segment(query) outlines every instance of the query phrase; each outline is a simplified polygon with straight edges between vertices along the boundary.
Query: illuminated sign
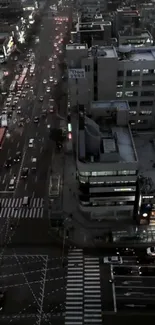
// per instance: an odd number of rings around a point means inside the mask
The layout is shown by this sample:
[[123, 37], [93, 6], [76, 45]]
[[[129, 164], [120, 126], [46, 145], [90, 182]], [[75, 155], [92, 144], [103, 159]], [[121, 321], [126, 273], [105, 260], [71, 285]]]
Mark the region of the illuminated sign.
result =
[[85, 78], [85, 70], [83, 69], [69, 69], [68, 72], [68, 77], [71, 79], [80, 79]]
[[5, 47], [4, 53], [5, 51], [7, 55], [10, 54], [13, 48], [14, 44], [13, 38], [11, 36], [6, 46]]

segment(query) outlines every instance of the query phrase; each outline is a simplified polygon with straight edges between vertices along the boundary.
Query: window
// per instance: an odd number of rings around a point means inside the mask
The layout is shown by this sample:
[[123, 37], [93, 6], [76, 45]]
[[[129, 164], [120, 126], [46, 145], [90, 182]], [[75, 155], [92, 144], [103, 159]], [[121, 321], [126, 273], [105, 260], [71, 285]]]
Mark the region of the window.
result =
[[90, 72], [90, 65], [85, 65], [85, 72]]
[[123, 92], [116, 92], [116, 96], [117, 98], [121, 98], [123, 94]]
[[138, 120], [138, 124], [142, 124], [143, 125], [148, 123], [148, 120]]
[[142, 110], [139, 115], [152, 115], [152, 110]]
[[136, 171], [134, 170], [121, 170], [123, 171], [118, 171], [118, 175], [136, 175]]
[[129, 97], [133, 97], [133, 91], [126, 91], [125, 94], [125, 96]]
[[135, 69], [133, 70], [132, 71], [132, 76], [137, 76], [138, 75], [139, 77], [140, 73], [140, 70], [139, 69]]
[[117, 88], [122, 88], [123, 86], [123, 82], [119, 81], [117, 83]]
[[126, 81], [126, 87], [128, 88], [132, 87], [139, 86], [139, 81]]
[[137, 112], [135, 111], [131, 111], [133, 110], [129, 111], [129, 114], [132, 115], [136, 115]]
[[127, 70], [126, 75], [128, 76], [132, 76], [132, 71], [131, 70]]
[[89, 172], [80, 172], [79, 175], [82, 176], [90, 176], [92, 174]]
[[143, 69], [143, 74], [146, 74], [144, 75], [149, 74], [149, 69]]
[[97, 172], [92, 172], [92, 176], [116, 176], [117, 175], [117, 171], [101, 171]]
[[155, 80], [143, 80], [142, 82], [142, 86], [155, 86]]
[[140, 104], [140, 106], [153, 106], [153, 101], [141, 101]]
[[137, 102], [135, 101], [130, 102], [129, 100], [129, 106], [132, 107], [136, 107], [137, 106]]
[[125, 94], [126, 97], [129, 97], [138, 96], [138, 92], [132, 91], [126, 91]]
[[150, 96], [154, 96], [154, 91], [142, 91], [141, 94], [141, 96], [149, 97]]
[[117, 76], [120, 77], [124, 76], [124, 71], [123, 70], [119, 70], [117, 73]]

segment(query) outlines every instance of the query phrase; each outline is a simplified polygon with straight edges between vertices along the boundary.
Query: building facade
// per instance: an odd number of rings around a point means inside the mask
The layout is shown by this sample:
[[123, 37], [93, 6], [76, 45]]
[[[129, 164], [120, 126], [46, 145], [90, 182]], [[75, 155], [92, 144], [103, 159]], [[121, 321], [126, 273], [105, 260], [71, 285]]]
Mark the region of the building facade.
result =
[[93, 101], [124, 99], [129, 102], [129, 121], [131, 126], [136, 129], [145, 129], [154, 128], [155, 122], [155, 47], [148, 47], [140, 48], [129, 46], [120, 46], [119, 48], [111, 47], [105, 47], [95, 46], [89, 49], [87, 45], [81, 44], [70, 44], [66, 46], [68, 67], [69, 87], [71, 107], [75, 107], [79, 105], [84, 105], [89, 112], [90, 104]]
[[136, 197], [137, 183], [139, 164], [135, 147], [130, 128], [128, 124], [129, 112], [129, 107], [127, 102], [123, 101], [93, 102], [91, 106], [91, 118], [87, 116], [81, 111], [79, 113], [79, 120], [77, 154], [77, 175], [79, 183], [79, 207], [81, 211], [92, 219], [103, 220], [108, 222], [127, 220], [133, 220], [136, 216], [134, 213]]

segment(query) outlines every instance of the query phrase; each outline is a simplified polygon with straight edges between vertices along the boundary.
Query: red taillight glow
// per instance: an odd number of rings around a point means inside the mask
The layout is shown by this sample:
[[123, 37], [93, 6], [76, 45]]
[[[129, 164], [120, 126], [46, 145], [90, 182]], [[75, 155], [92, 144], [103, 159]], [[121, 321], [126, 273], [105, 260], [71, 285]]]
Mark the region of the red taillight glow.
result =
[[68, 135], [68, 139], [71, 140], [72, 138], [72, 134], [70, 132]]

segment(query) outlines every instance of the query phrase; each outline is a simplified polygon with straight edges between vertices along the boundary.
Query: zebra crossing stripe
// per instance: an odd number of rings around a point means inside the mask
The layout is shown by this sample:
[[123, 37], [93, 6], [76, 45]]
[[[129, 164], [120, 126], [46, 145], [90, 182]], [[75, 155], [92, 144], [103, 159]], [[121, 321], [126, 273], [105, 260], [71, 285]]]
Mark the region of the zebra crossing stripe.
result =
[[[4, 198], [0, 199], [0, 206], [4, 208], [18, 208], [22, 207], [23, 199], [24, 198]], [[44, 205], [44, 199], [42, 198], [32, 198], [30, 201], [29, 208], [42, 208]]]
[[23, 206], [23, 198], [4, 198], [0, 199], [0, 218], [11, 218], [32, 219], [39, 219], [43, 218], [44, 208], [43, 210], [44, 202], [43, 198], [35, 198], [31, 199], [30, 204], [28, 208]]

